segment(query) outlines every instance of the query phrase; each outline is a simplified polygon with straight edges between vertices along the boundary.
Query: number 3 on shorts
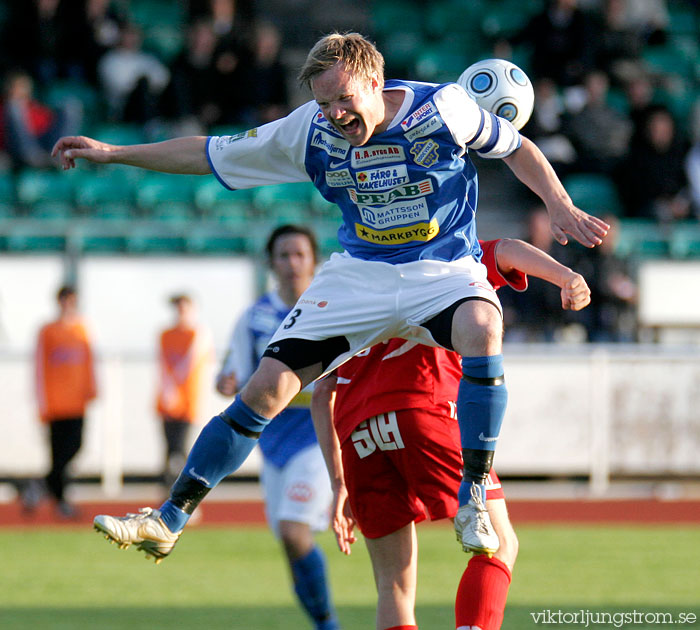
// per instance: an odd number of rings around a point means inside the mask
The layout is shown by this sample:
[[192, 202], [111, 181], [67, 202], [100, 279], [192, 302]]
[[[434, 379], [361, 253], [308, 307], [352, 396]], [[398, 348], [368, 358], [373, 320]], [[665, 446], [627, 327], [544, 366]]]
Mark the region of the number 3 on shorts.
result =
[[297, 308], [288, 316], [288, 322], [284, 324], [283, 328], [288, 329], [292, 327], [296, 322], [298, 318], [302, 313], [302, 309]]

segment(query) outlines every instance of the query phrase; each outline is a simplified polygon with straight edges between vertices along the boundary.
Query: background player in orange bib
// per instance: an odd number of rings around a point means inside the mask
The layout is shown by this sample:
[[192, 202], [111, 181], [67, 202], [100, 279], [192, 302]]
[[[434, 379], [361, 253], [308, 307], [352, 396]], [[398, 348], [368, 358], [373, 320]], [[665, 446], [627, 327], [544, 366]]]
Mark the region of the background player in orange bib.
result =
[[[68, 481], [67, 467], [81, 448], [85, 410], [88, 402], [97, 396], [90, 338], [84, 321], [78, 312], [77, 291], [73, 286], [62, 286], [57, 294], [59, 313], [58, 319], [43, 326], [38, 335], [35, 357], [35, 387], [41, 421], [48, 426], [51, 450], [51, 468], [45, 479], [45, 487], [57, 503], [59, 514], [65, 517], [75, 516], [77, 510], [66, 500], [65, 491]], [[32, 484], [21, 494], [24, 508], [31, 511], [43, 495], [44, 489], [41, 484]]]
[[185, 444], [188, 430], [197, 417], [202, 389], [207, 370], [214, 356], [211, 334], [195, 320], [195, 306], [190, 296], [183, 294], [178, 294], [169, 299], [176, 311], [176, 317], [174, 325], [161, 333], [159, 343], [159, 360], [160, 376], [157, 400], [157, 411], [161, 417], [166, 445], [165, 463], [162, 475], [163, 484], [169, 489], [184, 464], [186, 456]]

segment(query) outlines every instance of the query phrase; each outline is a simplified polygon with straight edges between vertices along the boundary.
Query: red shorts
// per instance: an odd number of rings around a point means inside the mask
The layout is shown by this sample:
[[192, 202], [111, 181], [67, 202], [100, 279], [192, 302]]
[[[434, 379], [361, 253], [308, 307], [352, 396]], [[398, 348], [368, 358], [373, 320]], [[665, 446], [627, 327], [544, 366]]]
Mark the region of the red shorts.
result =
[[[419, 522], [428, 517], [433, 520], [455, 516], [458, 507], [457, 494], [462, 476], [462, 462], [458, 422], [452, 412], [455, 406], [445, 403], [436, 408], [402, 410], [379, 415], [361, 423], [342, 445], [342, 451], [345, 479], [351, 507], [361, 532], [368, 538], [378, 538], [394, 532], [413, 521]], [[492, 470], [487, 487], [487, 500], [505, 498], [498, 476]]]

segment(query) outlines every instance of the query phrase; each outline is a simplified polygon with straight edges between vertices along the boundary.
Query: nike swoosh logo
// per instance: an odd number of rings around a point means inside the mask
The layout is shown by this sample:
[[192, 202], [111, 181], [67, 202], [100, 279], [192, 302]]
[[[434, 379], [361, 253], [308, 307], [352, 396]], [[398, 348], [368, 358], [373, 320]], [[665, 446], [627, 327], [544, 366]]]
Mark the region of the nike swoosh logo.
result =
[[498, 436], [494, 437], [486, 437], [482, 431], [479, 436], [479, 440], [486, 442], [493, 442], [498, 440]]
[[330, 161], [329, 163], [329, 167], [331, 168], [335, 168], [343, 165], [347, 160], [342, 160], [338, 162]]
[[207, 479], [200, 475], [196, 473], [194, 467], [192, 467], [188, 470], [188, 474], [195, 479], [199, 481], [206, 486], [209, 487], [210, 485]]

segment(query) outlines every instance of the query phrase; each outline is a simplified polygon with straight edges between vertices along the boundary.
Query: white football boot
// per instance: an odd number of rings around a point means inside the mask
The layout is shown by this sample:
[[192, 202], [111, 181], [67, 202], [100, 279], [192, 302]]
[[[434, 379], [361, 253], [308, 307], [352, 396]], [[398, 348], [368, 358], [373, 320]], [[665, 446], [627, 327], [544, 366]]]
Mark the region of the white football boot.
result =
[[499, 539], [491, 523], [482, 494], [483, 487], [473, 482], [470, 489], [471, 497], [467, 504], [460, 507], [454, 519], [454, 523], [457, 541], [461, 543], [464, 552], [485, 554], [490, 558], [496, 552], [499, 546]]
[[151, 556], [155, 558], [155, 563], [159, 564], [164, 558], [170, 554], [181, 533], [174, 533], [170, 531], [160, 518], [160, 512], [149, 507], [140, 509], [138, 514], [129, 513], [124, 517], [115, 517], [107, 515], [99, 515], [95, 517], [93, 523], [96, 530], [104, 534], [106, 539], [117, 543], [120, 549], [126, 549], [134, 543], [139, 551], [144, 551], [147, 557]]

